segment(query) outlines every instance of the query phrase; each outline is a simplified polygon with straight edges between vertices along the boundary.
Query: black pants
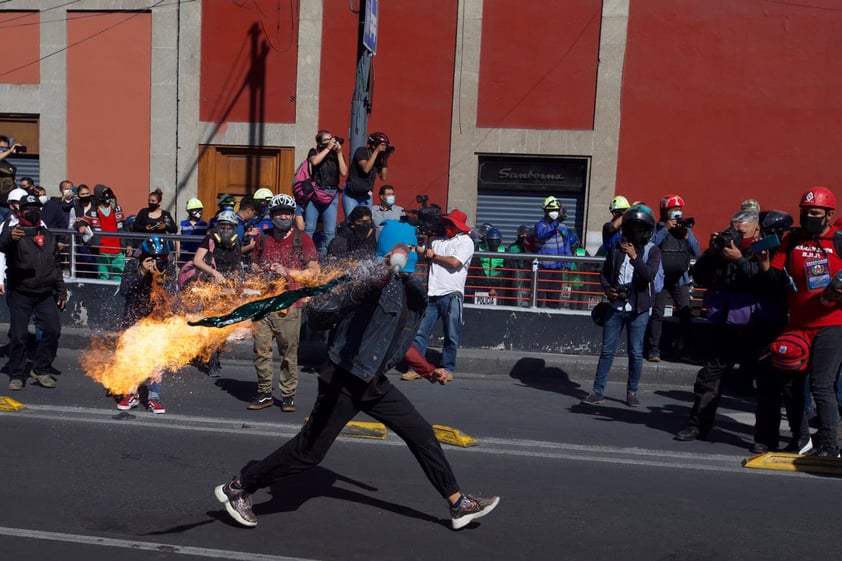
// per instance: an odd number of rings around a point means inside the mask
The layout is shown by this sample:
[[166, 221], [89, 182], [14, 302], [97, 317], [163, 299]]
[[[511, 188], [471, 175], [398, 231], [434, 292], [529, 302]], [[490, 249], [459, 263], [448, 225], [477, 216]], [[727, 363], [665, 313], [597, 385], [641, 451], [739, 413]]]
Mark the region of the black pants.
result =
[[795, 373], [787, 372], [780, 372], [770, 368], [757, 377], [757, 405], [754, 441], [767, 445], [771, 450], [779, 447], [780, 439], [781, 405], [785, 407], [793, 441], [798, 442], [806, 441], [809, 436], [809, 428], [805, 408], [805, 397], [804, 393], [806, 372]]
[[319, 378], [318, 395], [308, 421], [297, 435], [261, 461], [245, 467], [239, 476], [243, 488], [250, 493], [268, 486], [280, 479], [306, 470], [319, 464], [343, 428], [360, 410], [381, 422], [405, 441], [429, 480], [442, 497], [448, 497], [460, 490], [455, 477], [430, 424], [416, 410], [406, 397], [382, 374], [368, 384], [355, 376], [337, 368], [327, 367], [333, 371], [327, 374], [328, 380]]
[[679, 285], [679, 279], [667, 278], [663, 290], [656, 295], [654, 303], [650, 313], [650, 317], [647, 329], [647, 353], [660, 355], [660, 342], [662, 334], [662, 324], [668, 296], [674, 303], [674, 315], [680, 319], [677, 342], [685, 342], [689, 340], [692, 318], [692, 314], [690, 294], [690, 285]]
[[[701, 435], [707, 435], [712, 428], [722, 392], [722, 378], [728, 371], [732, 370], [735, 363], [740, 363], [741, 367], [762, 368], [759, 359], [764, 349], [774, 337], [776, 330], [767, 329], [762, 326], [744, 326], [714, 325], [712, 329], [711, 344], [703, 366], [699, 371], [694, 386], [694, 403], [690, 413], [689, 426], [698, 428]], [[758, 377], [764, 374], [759, 372]]]
[[814, 436], [814, 446], [826, 445], [837, 448], [837, 427], [839, 416], [835, 385], [842, 361], [842, 326], [827, 326], [819, 329], [812, 343], [809, 370], [809, 383], [818, 414], [819, 426]]
[[11, 379], [23, 379], [28, 374], [25, 370], [29, 320], [34, 316], [36, 327], [41, 330], [41, 337], [38, 343], [34, 361], [33, 370], [37, 372], [51, 366], [56, 356], [61, 329], [59, 313], [53, 294], [38, 295], [9, 290], [6, 298], [10, 313], [9, 350], [8, 372]]

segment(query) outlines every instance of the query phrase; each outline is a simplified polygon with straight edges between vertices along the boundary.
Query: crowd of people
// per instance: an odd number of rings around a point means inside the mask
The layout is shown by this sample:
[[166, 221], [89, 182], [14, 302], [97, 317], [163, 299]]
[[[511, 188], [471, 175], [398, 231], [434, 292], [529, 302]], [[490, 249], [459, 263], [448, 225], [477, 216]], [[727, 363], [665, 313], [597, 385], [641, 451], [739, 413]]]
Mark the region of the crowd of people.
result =
[[[470, 266], [480, 278], [473, 288], [494, 301], [505, 288], [520, 290], [528, 276], [504, 275], [502, 270], [529, 271], [532, 264], [507, 264], [501, 253], [570, 257], [585, 254], [558, 198], [549, 195], [542, 204], [543, 215], [534, 225], [522, 224], [513, 243], [504, 246], [501, 232], [489, 222], [473, 229], [459, 209], [435, 216], [436, 228], [420, 236], [397, 201], [395, 186], [381, 184], [374, 203], [375, 176], [386, 179], [391, 144], [384, 133], [373, 133], [347, 164], [341, 150], [343, 140], [322, 129], [306, 159], [313, 188], [290, 195], [261, 188], [238, 201], [230, 194], [218, 195], [216, 212], [206, 222], [202, 200], [191, 198], [180, 222], [162, 207], [163, 191], [150, 191], [147, 206], [129, 218], [109, 186], [59, 183], [59, 196], [51, 198], [28, 177], [4, 187], [0, 227], [0, 265], [6, 272], [0, 287], [10, 311], [9, 390], [20, 391], [27, 382], [54, 389], [59, 373], [53, 366], [61, 330], [59, 315], [67, 303], [61, 260], [71, 240], [55, 229], [75, 231], [79, 276], [118, 281], [125, 304], [120, 328], [126, 329], [154, 310], [154, 290], [176, 294], [193, 282], [224, 284], [253, 275], [276, 276], [296, 288], [295, 272], [362, 262], [379, 263], [372, 278], [354, 280], [343, 290], [274, 312], [253, 324], [253, 353], [257, 390], [248, 410], [265, 410], [278, 403], [282, 412], [296, 411], [299, 337], [303, 329], [327, 332], [327, 361], [321, 371], [316, 406], [302, 432], [263, 461], [243, 469], [235, 480], [216, 489], [216, 496], [240, 525], [256, 525], [249, 495], [280, 478], [319, 463], [344, 423], [363, 410], [394, 428], [409, 445], [433, 485], [450, 505], [454, 529], [492, 510], [499, 500], [463, 496], [428, 424], [390, 384], [384, 373], [402, 361], [410, 367], [401, 378], [445, 384], [454, 378]], [[710, 438], [725, 376], [737, 366], [758, 397], [752, 452], [781, 450], [781, 406], [785, 407], [791, 436], [782, 450], [837, 458], [836, 427], [840, 417], [836, 389], [842, 358], [842, 230], [832, 221], [837, 202], [830, 189], [815, 186], [801, 196], [799, 226], [784, 211], [761, 211], [758, 201], [748, 200], [730, 216], [728, 229], [712, 234], [704, 249], [696, 238], [681, 195], [665, 194], [656, 210], [618, 195], [611, 202], [599, 255], [604, 256], [598, 280], [605, 298], [591, 313], [602, 330], [602, 345], [591, 391], [581, 402], [592, 407], [604, 403], [607, 382], [622, 332], [626, 331], [628, 366], [625, 403], [636, 408], [644, 360], [661, 361], [663, 321], [668, 300], [679, 323], [668, 352], [683, 357], [695, 336], [690, 291], [702, 287], [710, 337], [694, 387], [694, 400], [686, 427], [674, 436], [681, 441]], [[543, 306], [560, 307], [575, 286], [576, 261], [538, 258], [538, 286]], [[166, 411], [161, 399], [161, 371], [149, 372], [149, 386], [115, 397], [118, 409], [127, 410], [143, 405], [157, 415]], [[445, 340], [439, 365], [430, 364], [425, 356], [430, 335], [440, 319]], [[38, 347], [31, 370], [26, 365], [26, 338], [32, 318], [38, 334]], [[426, 289], [413, 274], [419, 260], [427, 265]], [[145, 235], [138, 241], [108, 234], [131, 230]], [[281, 358], [277, 382], [274, 374], [273, 341]], [[809, 434], [809, 408], [815, 407], [817, 430]], [[170, 243], [167, 234], [203, 237]], [[0, 157], [14, 149], [0, 137]], [[340, 192], [346, 220], [337, 219]]]

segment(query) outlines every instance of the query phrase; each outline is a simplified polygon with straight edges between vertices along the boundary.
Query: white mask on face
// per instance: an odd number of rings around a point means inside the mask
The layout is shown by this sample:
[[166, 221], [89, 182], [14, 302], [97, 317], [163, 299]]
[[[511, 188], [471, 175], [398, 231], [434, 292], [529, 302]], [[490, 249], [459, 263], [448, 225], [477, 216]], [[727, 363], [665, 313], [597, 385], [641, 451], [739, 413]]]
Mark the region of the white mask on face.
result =
[[559, 216], [559, 212], [557, 211], [550, 211], [548, 214], [549, 218], [552, 220], [557, 220]]
[[395, 196], [393, 195], [389, 195], [385, 197], [385, 202], [387, 206], [391, 206], [394, 205], [395, 201]]
[[45, 195], [41, 196], [39, 196], [39, 200], [41, 203], [43, 205], [47, 203], [49, 199], [49, 197]]

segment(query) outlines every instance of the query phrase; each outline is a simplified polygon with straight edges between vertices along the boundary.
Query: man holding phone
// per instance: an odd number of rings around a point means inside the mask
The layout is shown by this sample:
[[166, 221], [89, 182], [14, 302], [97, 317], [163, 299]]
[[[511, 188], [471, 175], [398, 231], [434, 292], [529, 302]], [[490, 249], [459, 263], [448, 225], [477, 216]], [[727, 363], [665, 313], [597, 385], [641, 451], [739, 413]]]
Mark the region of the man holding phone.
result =
[[58, 371], [51, 366], [56, 355], [61, 329], [59, 311], [64, 310], [68, 298], [61, 270], [61, 264], [56, 237], [45, 226], [41, 220], [41, 202], [37, 196], [29, 195], [21, 198], [19, 217], [0, 233], [0, 250], [5, 254], [7, 262], [7, 279], [6, 292], [10, 315], [9, 351], [8, 372], [10, 377], [9, 390], [22, 390], [26, 376], [26, 349], [29, 319], [34, 316], [35, 323], [42, 333], [35, 355], [35, 361], [30, 375], [36, 383], [46, 388], [54, 388], [56, 384], [54, 376]]

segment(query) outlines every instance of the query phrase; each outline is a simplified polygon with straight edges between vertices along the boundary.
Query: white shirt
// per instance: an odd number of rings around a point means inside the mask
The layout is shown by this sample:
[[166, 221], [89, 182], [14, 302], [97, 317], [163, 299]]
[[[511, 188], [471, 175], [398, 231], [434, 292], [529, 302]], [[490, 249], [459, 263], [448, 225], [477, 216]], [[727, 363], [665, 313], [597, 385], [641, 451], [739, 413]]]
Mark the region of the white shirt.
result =
[[458, 292], [464, 296], [464, 290], [468, 272], [468, 267], [474, 252], [474, 242], [467, 234], [461, 233], [452, 238], [432, 240], [431, 247], [436, 255], [456, 257], [463, 266], [454, 271], [434, 261], [430, 263], [428, 286], [428, 296], [441, 296], [455, 292]]
[[[618, 283], [620, 286], [629, 285], [632, 283], [634, 275], [634, 268], [632, 264], [629, 255], [624, 255], [624, 259], [621, 265], [618, 278]], [[632, 311], [632, 309], [629, 298], [624, 304], [622, 301], [615, 301], [614, 306], [617, 310]]]

